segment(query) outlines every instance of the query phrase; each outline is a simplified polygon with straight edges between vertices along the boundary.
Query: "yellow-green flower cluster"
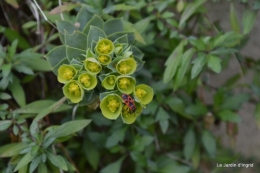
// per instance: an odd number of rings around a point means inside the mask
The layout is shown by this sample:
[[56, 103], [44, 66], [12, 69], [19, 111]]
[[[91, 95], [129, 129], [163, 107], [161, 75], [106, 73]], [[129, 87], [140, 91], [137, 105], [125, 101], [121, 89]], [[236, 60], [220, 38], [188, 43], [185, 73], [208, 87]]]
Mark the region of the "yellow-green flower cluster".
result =
[[86, 23], [81, 23], [82, 27], [70, 34], [70, 32], [64, 32], [61, 40], [65, 45], [57, 47], [50, 51], [46, 56], [58, 78], [59, 82], [64, 84], [63, 91], [64, 95], [70, 102], [85, 105], [92, 102], [99, 93], [100, 97], [100, 107], [104, 116], [109, 119], [115, 119], [121, 116], [123, 122], [129, 124], [133, 123], [142, 112], [146, 105], [151, 102], [154, 94], [152, 88], [143, 84], [136, 86], [136, 80], [134, 76], [135, 72], [141, 68], [144, 63], [142, 60], [143, 54], [137, 47], [133, 46], [134, 41], [134, 32], [124, 31], [124, 23], [122, 19], [111, 19], [105, 22], [98, 16], [94, 14], [93, 18]]
[[[64, 96], [68, 99], [73, 103], [78, 103], [83, 100], [85, 92], [88, 92], [94, 89], [97, 85], [97, 79], [95, 75], [89, 72], [86, 68], [82, 68], [82, 65], [73, 64], [69, 65], [66, 64], [62, 64], [58, 69], [58, 80], [59, 82], [64, 84], [63, 90]], [[95, 64], [92, 66], [90, 63], [90, 68], [95, 68]]]

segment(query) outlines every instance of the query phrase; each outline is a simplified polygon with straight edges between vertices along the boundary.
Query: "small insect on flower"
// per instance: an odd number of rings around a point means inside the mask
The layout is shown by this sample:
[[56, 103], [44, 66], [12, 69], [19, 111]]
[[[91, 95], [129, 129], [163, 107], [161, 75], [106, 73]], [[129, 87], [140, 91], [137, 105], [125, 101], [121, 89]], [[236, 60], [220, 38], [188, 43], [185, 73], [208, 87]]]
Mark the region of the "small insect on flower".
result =
[[124, 102], [124, 103], [126, 106], [130, 114], [134, 113], [136, 111], [136, 107], [134, 101], [134, 100], [131, 96], [126, 94], [122, 94], [122, 98]]

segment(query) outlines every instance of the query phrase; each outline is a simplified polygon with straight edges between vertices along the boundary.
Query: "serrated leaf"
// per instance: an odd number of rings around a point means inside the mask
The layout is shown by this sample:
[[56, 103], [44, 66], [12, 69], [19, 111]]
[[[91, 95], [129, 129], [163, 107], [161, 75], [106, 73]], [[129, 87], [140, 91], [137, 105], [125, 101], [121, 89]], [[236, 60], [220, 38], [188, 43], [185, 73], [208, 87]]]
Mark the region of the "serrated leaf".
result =
[[237, 114], [229, 110], [224, 110], [220, 112], [218, 113], [220, 114], [218, 114], [221, 120], [231, 122], [237, 123], [241, 121], [241, 117]]
[[29, 151], [28, 153], [23, 156], [23, 157], [18, 163], [14, 170], [14, 172], [15, 172], [30, 162], [36, 157], [34, 155], [33, 157]]
[[202, 142], [204, 147], [211, 157], [215, 157], [216, 149], [216, 141], [214, 137], [209, 131], [205, 130], [202, 133]]
[[186, 134], [184, 138], [184, 151], [183, 149], [185, 159], [188, 160], [190, 160], [194, 152], [195, 147], [196, 143], [196, 137], [193, 129], [191, 127]]
[[210, 55], [210, 53], [207, 57], [208, 61], [207, 59], [207, 66], [212, 70], [217, 73], [220, 73], [221, 71], [221, 62], [222, 60], [218, 57], [214, 55]]
[[192, 61], [193, 67], [192, 65], [191, 75], [191, 79], [194, 79], [199, 74], [206, 63], [206, 59], [205, 54], [199, 54], [197, 58], [196, 59]]
[[121, 158], [115, 162], [112, 163], [103, 168], [100, 172], [101, 173], [120, 173], [121, 165], [125, 157], [123, 157]]

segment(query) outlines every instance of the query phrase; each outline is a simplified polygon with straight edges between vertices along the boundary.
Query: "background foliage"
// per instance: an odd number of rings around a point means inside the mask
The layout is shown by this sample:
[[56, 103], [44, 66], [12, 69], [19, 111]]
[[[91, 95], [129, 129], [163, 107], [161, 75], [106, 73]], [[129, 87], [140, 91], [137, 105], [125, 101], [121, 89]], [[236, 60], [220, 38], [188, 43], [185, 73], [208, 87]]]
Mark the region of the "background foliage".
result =
[[[134, 172], [138, 173], [149, 172], [167, 173], [224, 172], [223, 168], [217, 168], [215, 163], [231, 163], [244, 158], [230, 150], [224, 149], [211, 131], [212, 127], [222, 122], [226, 123], [231, 145], [235, 145], [235, 138], [241, 118], [237, 113], [243, 103], [252, 101], [256, 106], [255, 113], [256, 123], [260, 126], [260, 111], [259, 98], [260, 94], [259, 67], [259, 61], [241, 54], [240, 50], [245, 46], [248, 40], [248, 35], [253, 27], [260, 4], [259, 0], [253, 2], [244, 0], [240, 1], [245, 7], [242, 21], [238, 18], [234, 2], [230, 0], [230, 31], [224, 32], [217, 22], [209, 20], [204, 4], [206, 0], [187, 1], [183, 0], [129, 0], [125, 1], [117, 0], [78, 0], [61, 3], [49, 0], [29, 1], [4, 0], [0, 2], [2, 10], [0, 31], [1, 37], [0, 58], [0, 118], [0, 170], [5, 173], [16, 171], [20, 173], [33, 172], [98, 172], [105, 173]], [[144, 53], [145, 66], [135, 76], [137, 83], [145, 83], [150, 85], [155, 91], [154, 99], [132, 125], [123, 124], [121, 120], [112, 121], [104, 118], [100, 111], [98, 99], [83, 107], [71, 104], [67, 104], [62, 92], [62, 85], [57, 82], [57, 77], [51, 72], [51, 68], [43, 56], [56, 46], [61, 45], [55, 25], [56, 21], [68, 20], [75, 24], [76, 15], [83, 5], [89, 12], [101, 16], [104, 20], [120, 17], [124, 19], [124, 27], [134, 32], [136, 46]], [[235, 57], [241, 67], [240, 72], [226, 81], [223, 86], [217, 88], [211, 85], [206, 74], [219, 73], [229, 65], [231, 57]], [[243, 82], [243, 77], [250, 69], [255, 72], [255, 79], [249, 84]], [[206, 90], [214, 93], [212, 103], [206, 103], [204, 96]], [[255, 163], [254, 168], [260, 168]], [[237, 89], [244, 91], [237, 93]], [[42, 16], [40, 9], [44, 12]]]

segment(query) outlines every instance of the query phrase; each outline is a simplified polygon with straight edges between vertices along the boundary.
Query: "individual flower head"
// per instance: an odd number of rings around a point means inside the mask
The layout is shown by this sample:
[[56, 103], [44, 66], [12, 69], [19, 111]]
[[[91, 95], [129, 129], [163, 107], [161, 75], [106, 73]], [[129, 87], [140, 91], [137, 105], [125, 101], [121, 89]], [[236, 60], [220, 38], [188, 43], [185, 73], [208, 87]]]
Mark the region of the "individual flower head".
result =
[[136, 86], [134, 91], [134, 95], [136, 99], [140, 101], [141, 104], [146, 105], [152, 101], [154, 94], [154, 92], [152, 88], [147, 85], [143, 84], [139, 84], [141, 85]]
[[110, 94], [106, 96], [101, 100], [100, 107], [101, 111], [104, 116], [109, 119], [117, 119], [121, 112], [123, 106], [121, 97], [116, 94]]
[[97, 44], [95, 48], [96, 53], [100, 54], [101, 55], [108, 55], [113, 53], [114, 49], [114, 45], [112, 41], [107, 39], [103, 39], [105, 38], [101, 39], [97, 42]]
[[87, 90], [91, 90], [95, 88], [97, 84], [97, 80], [95, 76], [87, 72], [80, 74], [78, 78], [78, 80], [83, 89]]
[[137, 65], [136, 61], [132, 58], [126, 58], [128, 59], [123, 59], [118, 62], [116, 66], [116, 68], [117, 72], [123, 75], [128, 75], [133, 74], [136, 69]]
[[106, 89], [109, 90], [113, 90], [115, 86], [116, 82], [116, 76], [114, 75], [109, 75], [105, 77], [102, 82], [102, 86]]
[[134, 91], [136, 81], [133, 77], [129, 76], [128, 76], [120, 75], [122, 76], [118, 76], [117, 79], [117, 85], [118, 89], [121, 93], [130, 94]]
[[98, 61], [94, 58], [87, 58], [84, 62], [84, 66], [86, 70], [90, 73], [94, 75], [98, 74], [102, 69], [102, 67]]
[[76, 80], [72, 80], [68, 82], [64, 85], [63, 90], [63, 92], [66, 98], [68, 98], [72, 103], [76, 103], [80, 102], [83, 98], [84, 94], [84, 91], [80, 85]]
[[124, 123], [129, 124], [133, 124], [131, 123], [135, 122], [136, 118], [141, 114], [143, 109], [141, 104], [137, 102], [135, 102], [135, 104], [136, 110], [133, 112], [129, 111], [129, 109], [127, 105], [124, 105], [122, 109], [121, 117]]
[[99, 55], [98, 58], [98, 62], [99, 60], [100, 64], [105, 65], [107, 65], [111, 62], [112, 58], [110, 56], [106, 55]]
[[77, 74], [77, 70], [72, 66], [70, 65], [65, 64], [61, 65], [58, 69], [58, 80], [60, 83], [64, 83], [68, 82], [68, 81], [73, 79]]

